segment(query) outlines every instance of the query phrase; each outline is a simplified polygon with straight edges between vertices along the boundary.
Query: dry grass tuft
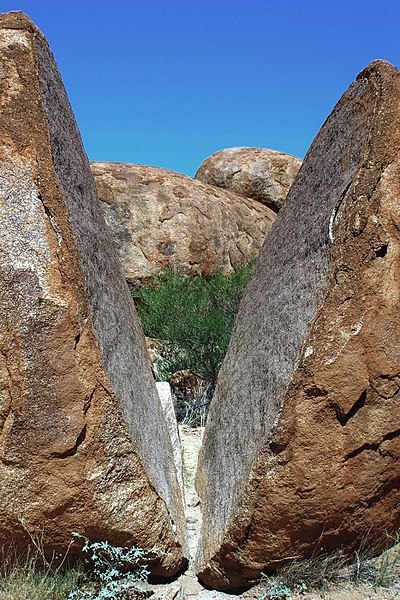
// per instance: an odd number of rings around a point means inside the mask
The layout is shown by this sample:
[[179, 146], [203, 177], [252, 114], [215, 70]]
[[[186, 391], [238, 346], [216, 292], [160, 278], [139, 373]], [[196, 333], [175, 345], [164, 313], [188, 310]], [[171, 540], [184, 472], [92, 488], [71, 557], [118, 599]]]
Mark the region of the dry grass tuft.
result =
[[386, 549], [378, 556], [374, 557], [375, 554], [374, 549], [366, 549], [366, 543], [362, 542], [359, 549], [356, 553], [355, 560], [349, 571], [351, 580], [357, 583], [368, 583], [374, 589], [381, 587], [398, 587], [400, 592], [400, 534], [393, 536], [388, 536], [385, 545]]
[[299, 587], [310, 590], [324, 590], [328, 585], [339, 581], [344, 567], [348, 559], [340, 549], [327, 555], [311, 557], [303, 560], [296, 560], [284, 566], [278, 573], [279, 577], [284, 581], [286, 585], [292, 589]]
[[82, 570], [78, 567], [71, 568], [61, 567], [55, 567], [48, 563], [39, 569], [38, 562], [41, 558], [36, 551], [31, 551], [24, 560], [18, 560], [9, 552], [7, 556], [3, 553], [0, 569], [0, 600], [64, 600], [72, 590], [76, 589], [81, 583], [83, 576]]
[[321, 555], [302, 560], [294, 560], [286, 565], [273, 577], [262, 576], [261, 582], [265, 587], [265, 591], [258, 600], [278, 600], [290, 598], [294, 594], [303, 594], [315, 591], [322, 592], [331, 591], [335, 585], [366, 589], [375, 591], [385, 589], [400, 595], [400, 537], [397, 535], [392, 537], [387, 536], [386, 549], [377, 557], [374, 548], [371, 549], [366, 535], [355, 555], [354, 561], [349, 565], [349, 559], [343, 551], [339, 550], [328, 555]]
[[45, 552], [43, 540], [43, 535], [36, 535], [31, 533], [26, 526], [24, 521], [21, 517], [20, 522], [30, 538], [30, 544], [24, 556], [19, 555], [12, 543], [0, 547], [0, 600], [65, 600], [71, 590], [76, 589], [79, 584], [86, 580], [82, 566], [67, 566], [69, 547], [64, 556], [55, 556], [49, 560]]

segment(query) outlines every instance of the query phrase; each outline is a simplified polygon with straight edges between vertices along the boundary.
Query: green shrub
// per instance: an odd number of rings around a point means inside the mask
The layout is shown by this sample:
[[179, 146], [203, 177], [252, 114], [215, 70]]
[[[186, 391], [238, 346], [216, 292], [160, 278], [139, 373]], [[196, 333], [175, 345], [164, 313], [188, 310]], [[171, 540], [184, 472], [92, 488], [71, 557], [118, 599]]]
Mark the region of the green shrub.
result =
[[200, 375], [214, 387], [217, 376], [228, 346], [235, 318], [243, 292], [248, 281], [254, 262], [252, 261], [228, 276], [218, 271], [207, 277], [200, 276], [186, 277], [173, 268], [167, 268], [150, 284], [144, 285], [134, 292], [137, 309], [146, 336], [169, 342], [169, 355], [164, 356], [160, 377], [169, 379], [174, 372], [184, 369], [191, 369]]
[[81, 551], [87, 555], [87, 561], [91, 568], [93, 580], [83, 588], [74, 589], [65, 600], [111, 600], [140, 597], [140, 583], [146, 582], [150, 572], [147, 567], [149, 561], [161, 553], [155, 549], [148, 552], [139, 547], [134, 546], [129, 548], [113, 546], [108, 541], [92, 542], [77, 533], [73, 533], [74, 537], [82, 538], [85, 542]]
[[54, 554], [49, 561], [46, 555], [43, 542], [43, 535], [33, 535], [24, 526], [31, 540], [31, 545], [22, 557], [12, 543], [0, 548], [0, 600], [118, 600], [146, 598], [148, 594], [142, 588], [141, 583], [146, 582], [149, 574], [148, 563], [164, 554], [155, 548], [148, 551], [134, 546], [129, 548], [113, 546], [106, 541], [93, 542], [77, 533], [72, 533], [73, 537], [83, 539], [82, 556], [87, 558], [83, 561], [70, 560], [69, 552], [73, 539], [64, 555]]

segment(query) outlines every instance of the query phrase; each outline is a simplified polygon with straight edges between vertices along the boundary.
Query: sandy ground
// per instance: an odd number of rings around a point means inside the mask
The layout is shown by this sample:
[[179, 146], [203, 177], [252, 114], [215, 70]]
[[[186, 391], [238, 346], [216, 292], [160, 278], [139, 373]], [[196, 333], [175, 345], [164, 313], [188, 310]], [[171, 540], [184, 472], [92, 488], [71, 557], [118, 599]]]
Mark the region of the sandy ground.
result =
[[[205, 589], [198, 581], [194, 573], [193, 562], [201, 525], [201, 513], [199, 499], [194, 488], [194, 483], [198, 453], [201, 445], [204, 428], [193, 428], [180, 426], [183, 462], [183, 474], [186, 500], [186, 515], [188, 530], [190, 557], [190, 562], [188, 570], [176, 580], [167, 584], [146, 584], [147, 596], [152, 600], [178, 600], [186, 598], [211, 600], [228, 599], [267, 600], [271, 598], [278, 600], [283, 600], [285, 596], [270, 596], [267, 592], [266, 584], [260, 584], [240, 595], [236, 595]], [[356, 586], [347, 582], [336, 586], [324, 592], [305, 592], [301, 594], [292, 594], [286, 598], [294, 600], [400, 600], [400, 589], [392, 589], [380, 588], [375, 590], [366, 584]]]
[[190, 558], [189, 570], [187, 574], [194, 575], [193, 566], [201, 525], [201, 515], [200, 500], [195, 490], [194, 486], [198, 455], [201, 446], [204, 428], [192, 428], [184, 426], [180, 426], [180, 434], [182, 447], [183, 469], [183, 476], [185, 492], [186, 512]]

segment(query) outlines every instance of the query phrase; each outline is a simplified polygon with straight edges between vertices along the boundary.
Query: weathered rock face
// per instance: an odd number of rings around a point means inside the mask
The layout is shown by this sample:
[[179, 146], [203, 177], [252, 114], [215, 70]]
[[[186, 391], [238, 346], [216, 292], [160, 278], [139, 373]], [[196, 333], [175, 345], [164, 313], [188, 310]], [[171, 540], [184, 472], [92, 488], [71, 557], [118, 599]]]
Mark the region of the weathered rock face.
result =
[[202, 163], [196, 174], [195, 178], [209, 184], [230, 190], [237, 194], [255, 199], [277, 212], [282, 208], [289, 190], [303, 162], [298, 158], [285, 153], [263, 148], [238, 147], [224, 149], [213, 154]]
[[42, 533], [46, 550], [64, 553], [75, 530], [93, 540], [106, 539], [113, 544], [136, 544], [148, 549], [155, 546], [166, 553], [154, 565], [156, 573], [173, 574], [185, 564], [183, 503], [174, 467], [172, 448], [146, 352], [143, 335], [105, 225], [90, 169], [59, 73], [43, 36], [23, 13], [12, 13], [0, 16], [1, 117], [0, 122], [0, 272], [1, 276], [0, 319], [0, 543], [12, 540], [21, 550], [29, 541], [27, 530], [33, 535]]
[[256, 202], [202, 183], [180, 174], [156, 167], [115, 163], [91, 163], [100, 198], [103, 204], [105, 218], [113, 234], [125, 276], [132, 283], [150, 277], [171, 263], [187, 274], [207, 274], [215, 270], [231, 271], [245, 261], [258, 254], [266, 235], [276, 217], [272, 211]]
[[244, 586], [259, 576], [262, 570], [272, 570], [291, 558], [301, 558], [324, 549], [329, 551], [342, 545], [351, 551], [368, 531], [370, 543], [400, 525], [400, 168], [400, 80], [397, 68], [378, 60], [365, 69], [340, 100], [313, 143], [285, 205], [266, 240], [239, 311], [231, 344], [220, 373], [207, 424], [197, 479], [203, 506], [203, 537], [198, 559], [199, 577], [210, 585], [225, 589]]

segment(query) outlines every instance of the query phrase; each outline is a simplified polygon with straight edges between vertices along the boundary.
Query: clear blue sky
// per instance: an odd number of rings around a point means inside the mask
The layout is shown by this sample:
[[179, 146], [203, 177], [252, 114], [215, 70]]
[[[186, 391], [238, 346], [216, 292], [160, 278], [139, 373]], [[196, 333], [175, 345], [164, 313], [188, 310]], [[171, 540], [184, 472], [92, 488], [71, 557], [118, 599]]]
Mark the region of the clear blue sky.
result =
[[79, 125], [88, 156], [92, 160], [129, 162], [155, 165], [193, 175], [203, 159], [221, 148], [241, 145], [266, 147], [284, 151], [303, 157], [317, 132], [338, 99], [361, 69], [375, 58], [383, 58], [400, 67], [400, 0], [97, 0], [0, 0], [1, 11], [22, 10], [31, 17], [47, 37], [60, 69]]

